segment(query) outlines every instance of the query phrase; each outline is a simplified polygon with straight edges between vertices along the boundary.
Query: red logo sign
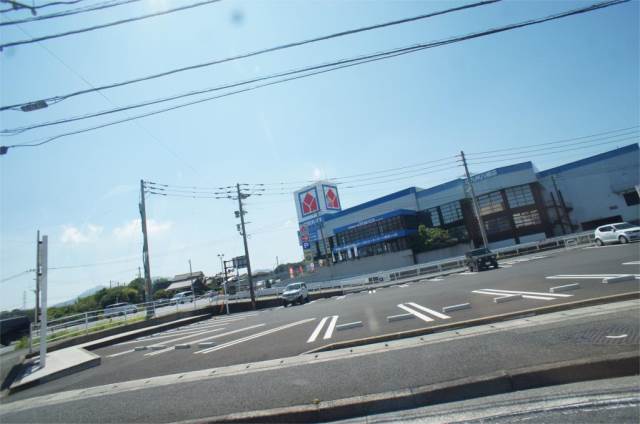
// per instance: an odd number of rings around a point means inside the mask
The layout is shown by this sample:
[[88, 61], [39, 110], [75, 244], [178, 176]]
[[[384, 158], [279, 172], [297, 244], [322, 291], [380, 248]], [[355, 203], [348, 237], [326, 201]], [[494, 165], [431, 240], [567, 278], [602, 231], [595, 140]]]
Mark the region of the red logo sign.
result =
[[340, 203], [335, 188], [331, 187], [325, 187], [325, 196], [326, 204], [328, 209], [340, 209]]
[[317, 211], [319, 210], [318, 203], [313, 191], [310, 190], [303, 194], [301, 194], [301, 207], [303, 216]]

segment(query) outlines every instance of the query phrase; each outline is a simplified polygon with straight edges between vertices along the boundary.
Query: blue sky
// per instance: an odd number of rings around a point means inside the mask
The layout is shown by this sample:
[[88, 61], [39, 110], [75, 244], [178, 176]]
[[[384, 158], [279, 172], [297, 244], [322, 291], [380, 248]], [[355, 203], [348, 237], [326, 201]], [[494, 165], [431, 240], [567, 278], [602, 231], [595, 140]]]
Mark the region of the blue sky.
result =
[[[473, 151], [519, 146], [580, 136], [637, 125], [639, 113], [639, 3], [635, 1], [604, 10], [274, 86], [63, 139], [35, 149], [14, 149], [0, 159], [1, 196], [0, 261], [2, 279], [33, 267], [37, 229], [50, 236], [50, 266], [92, 265], [50, 272], [50, 300], [62, 302], [95, 285], [134, 279], [140, 262], [141, 238], [137, 209], [139, 179], [179, 185], [224, 186], [238, 182], [265, 183], [341, 176], [403, 166], [457, 154], [460, 150]], [[303, 2], [227, 1], [124, 25], [5, 50], [0, 57], [1, 105], [64, 93], [279, 44], [451, 7], [462, 2], [357, 1]], [[336, 59], [450, 37], [582, 6], [588, 2], [507, 1], [484, 7], [233, 62], [152, 81], [74, 98], [35, 113], [5, 112], [0, 115], [2, 129], [94, 111]], [[196, 271], [219, 272], [218, 252], [230, 257], [242, 254], [242, 241], [235, 230], [234, 205], [230, 200], [163, 198], [155, 196], [148, 199], [152, 275], [158, 277], [187, 272], [190, 258]], [[275, 263], [302, 259], [297, 241], [293, 195], [251, 198], [247, 202], [252, 263], [255, 269], [272, 268]], [[0, 32], [3, 42], [59, 32], [160, 10], [193, 1], [150, 1], [72, 17], [5, 27]], [[427, 187], [459, 176], [462, 169], [453, 167], [445, 171], [399, 181], [340, 191], [345, 208], [412, 185]], [[22, 306], [23, 291], [28, 291], [27, 306], [33, 305], [33, 274], [1, 283], [0, 310]], [[125, 116], [117, 116], [46, 128], [1, 140], [3, 144], [25, 142]], [[536, 158], [533, 162], [541, 169], [617, 147], [610, 145]], [[3, 15], [3, 19], [28, 15], [23, 12]], [[492, 168], [478, 165], [473, 173]]]

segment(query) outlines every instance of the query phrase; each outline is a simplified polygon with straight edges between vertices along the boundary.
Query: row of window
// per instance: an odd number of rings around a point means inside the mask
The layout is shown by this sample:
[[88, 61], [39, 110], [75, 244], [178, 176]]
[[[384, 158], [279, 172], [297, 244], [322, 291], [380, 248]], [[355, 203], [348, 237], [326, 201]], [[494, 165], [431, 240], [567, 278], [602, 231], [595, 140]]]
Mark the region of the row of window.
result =
[[426, 210], [426, 214], [430, 219], [431, 223], [430, 227], [438, 227], [444, 224], [449, 224], [463, 219], [462, 209], [459, 201], [455, 201], [432, 208]]
[[395, 231], [405, 229], [415, 229], [417, 225], [415, 216], [396, 216], [381, 221], [363, 225], [352, 229], [347, 230], [336, 235], [337, 245], [340, 246], [348, 245], [358, 241], [370, 239], [375, 237]]
[[346, 250], [335, 255], [335, 260], [339, 262], [356, 259], [361, 257], [365, 257], [383, 254], [408, 249], [410, 248], [410, 244], [408, 238], [399, 238], [379, 243], [373, 244], [358, 248], [356, 257], [354, 248], [350, 248], [348, 252]]
[[[531, 188], [529, 185], [523, 185], [505, 189], [506, 200], [510, 208], [515, 208], [534, 204], [535, 202]], [[502, 211], [505, 209], [505, 201], [500, 191], [498, 191], [479, 196], [478, 197], [478, 202], [481, 215], [486, 215]]]
[[[516, 228], [520, 228], [537, 225], [541, 224], [541, 219], [538, 210], [530, 210], [512, 214], [514, 224]], [[509, 218], [506, 216], [499, 216], [489, 219], [485, 219], [484, 223], [487, 233], [492, 234], [512, 230]]]

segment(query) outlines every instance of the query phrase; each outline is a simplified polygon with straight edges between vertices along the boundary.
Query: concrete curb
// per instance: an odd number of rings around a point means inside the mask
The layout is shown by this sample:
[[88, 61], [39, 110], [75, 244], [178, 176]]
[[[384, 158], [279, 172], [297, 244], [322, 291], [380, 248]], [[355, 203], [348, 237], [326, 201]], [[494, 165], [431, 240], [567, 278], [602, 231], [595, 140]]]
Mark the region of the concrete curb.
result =
[[523, 310], [502, 314], [462, 321], [430, 327], [392, 333], [330, 344], [323, 346], [304, 352], [303, 354], [309, 354], [346, 348], [350, 348], [363, 345], [419, 336], [457, 329], [472, 326], [488, 324], [508, 320], [520, 318], [524, 316], [533, 316], [548, 313], [607, 303], [630, 300], [635, 300], [640, 298], [640, 291], [631, 292], [583, 300], [564, 303], [558, 303], [553, 305]]
[[514, 300], [518, 300], [523, 298], [522, 294], [512, 294], [514, 295], [509, 295], [497, 297], [493, 299], [494, 304], [495, 303], [502, 303]]
[[445, 313], [451, 312], [459, 310], [470, 309], [472, 304], [468, 303], [462, 303], [464, 304], [460, 304], [448, 306], [442, 308], [442, 312]]
[[573, 290], [581, 288], [579, 283], [573, 283], [571, 284], [553, 287], [549, 289], [550, 293], [554, 293], [559, 292]]
[[182, 424], [209, 423], [282, 422], [288, 423], [301, 422], [322, 422], [346, 419], [394, 411], [493, 395], [554, 385], [568, 384], [577, 382], [636, 375], [640, 372], [640, 356], [633, 352], [580, 360], [568, 361], [493, 373], [481, 376], [465, 378], [431, 385], [317, 403], [313, 404], [254, 411], [183, 421]]

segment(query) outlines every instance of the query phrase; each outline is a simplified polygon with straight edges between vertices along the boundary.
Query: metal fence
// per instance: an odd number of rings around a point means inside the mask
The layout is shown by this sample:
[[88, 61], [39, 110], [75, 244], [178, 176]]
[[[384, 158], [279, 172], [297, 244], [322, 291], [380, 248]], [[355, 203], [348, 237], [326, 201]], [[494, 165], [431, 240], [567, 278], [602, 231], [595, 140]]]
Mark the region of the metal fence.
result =
[[[191, 302], [181, 303], [172, 303], [167, 299], [134, 305], [137, 311], [123, 311], [116, 315], [104, 309], [85, 312], [50, 320], [47, 327], [48, 341], [54, 341], [87, 333], [143, 320], [148, 310], [157, 317], [182, 311], [227, 303], [244, 302], [250, 297], [249, 290], [244, 290], [232, 295], [200, 296]], [[344, 293], [394, 284], [401, 280], [409, 279], [434, 277], [440, 274], [465, 269], [465, 256], [451, 258], [352, 277], [322, 282], [314, 282], [306, 283], [310, 293], [317, 293], [339, 290]], [[593, 231], [576, 234], [494, 249], [500, 259], [559, 248], [570, 249], [593, 243], [594, 239]], [[264, 300], [277, 297], [284, 291], [285, 285], [255, 290], [256, 298]], [[31, 324], [31, 347], [38, 343], [40, 329], [37, 324]]]

